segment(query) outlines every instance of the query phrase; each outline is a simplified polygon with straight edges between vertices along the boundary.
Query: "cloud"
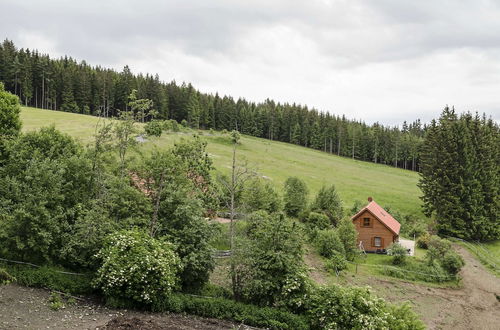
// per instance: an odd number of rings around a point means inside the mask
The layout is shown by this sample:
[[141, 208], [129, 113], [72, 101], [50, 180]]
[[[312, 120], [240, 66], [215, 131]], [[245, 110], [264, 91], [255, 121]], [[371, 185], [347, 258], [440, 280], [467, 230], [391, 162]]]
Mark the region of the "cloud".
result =
[[90, 63], [113, 67], [119, 70], [128, 63], [134, 72], [159, 73], [163, 80], [188, 81], [203, 91], [224, 94], [260, 101], [268, 97], [284, 102], [307, 104], [318, 109], [368, 121], [394, 124], [418, 118], [428, 120], [437, 116], [445, 104], [455, 105], [458, 110], [486, 111], [496, 119], [500, 119], [500, 97], [497, 92], [500, 87], [500, 9], [497, 2], [483, 0], [474, 2], [381, 0], [375, 1], [324, 0], [300, 1], [229, 1], [117, 1], [10, 1], [0, 3], [0, 37], [9, 38], [22, 47], [36, 48], [56, 56], [67, 54]]

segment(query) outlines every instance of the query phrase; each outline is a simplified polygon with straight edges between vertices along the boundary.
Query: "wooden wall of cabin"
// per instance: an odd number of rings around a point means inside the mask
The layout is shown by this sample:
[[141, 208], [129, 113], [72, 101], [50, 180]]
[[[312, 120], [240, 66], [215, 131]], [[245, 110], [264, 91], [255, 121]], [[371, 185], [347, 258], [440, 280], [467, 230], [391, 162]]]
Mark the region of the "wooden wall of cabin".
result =
[[[363, 241], [363, 246], [366, 251], [375, 251], [378, 249], [386, 249], [396, 238], [394, 234], [383, 224], [369, 212], [367, 210], [361, 214], [355, 219], [352, 219], [358, 233], [358, 239], [357, 243], [359, 247], [359, 241]], [[382, 237], [382, 246], [378, 247], [374, 246], [373, 237]], [[371, 227], [363, 227], [363, 218], [370, 218]]]

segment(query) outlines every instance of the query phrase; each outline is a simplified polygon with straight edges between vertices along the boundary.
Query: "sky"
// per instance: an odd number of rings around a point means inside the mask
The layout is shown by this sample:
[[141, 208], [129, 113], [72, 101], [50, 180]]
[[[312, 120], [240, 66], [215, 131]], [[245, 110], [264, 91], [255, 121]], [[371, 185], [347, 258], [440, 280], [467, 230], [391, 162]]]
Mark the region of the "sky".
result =
[[259, 102], [269, 98], [281, 102], [306, 104], [319, 110], [365, 121], [394, 125], [419, 118], [425, 122], [438, 117], [444, 105], [454, 106], [457, 111], [479, 111], [500, 122], [500, 1], [373, 0], [369, 1], [345, 0], [254, 0], [250, 1], [226, 0], [159, 1], [97, 0], [75, 1], [51, 0], [0, 0], [0, 39], [12, 39], [18, 47], [36, 49], [54, 56], [68, 55], [91, 64], [115, 68], [120, 71], [127, 64], [134, 73], [158, 73], [163, 81], [190, 82], [202, 92], [224, 94]]

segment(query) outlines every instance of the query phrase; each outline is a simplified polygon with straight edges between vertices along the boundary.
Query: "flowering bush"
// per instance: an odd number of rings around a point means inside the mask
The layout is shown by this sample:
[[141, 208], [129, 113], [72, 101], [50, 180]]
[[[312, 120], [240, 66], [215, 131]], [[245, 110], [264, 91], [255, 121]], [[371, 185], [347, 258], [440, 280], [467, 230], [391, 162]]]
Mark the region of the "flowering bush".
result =
[[176, 286], [178, 281], [177, 274], [179, 270], [180, 261], [174, 250], [173, 244], [152, 238], [142, 231], [136, 230], [129, 230], [115, 233], [108, 236], [104, 246], [97, 255], [101, 262], [101, 266], [98, 270], [94, 285], [102, 290], [108, 298], [128, 299], [136, 302], [150, 304], [169, 295]]

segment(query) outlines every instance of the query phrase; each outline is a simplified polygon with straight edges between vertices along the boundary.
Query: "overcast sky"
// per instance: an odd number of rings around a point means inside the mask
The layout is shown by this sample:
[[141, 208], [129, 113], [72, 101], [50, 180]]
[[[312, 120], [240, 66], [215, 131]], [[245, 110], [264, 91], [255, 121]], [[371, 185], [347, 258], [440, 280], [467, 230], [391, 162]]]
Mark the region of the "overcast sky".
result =
[[203, 92], [217, 92], [256, 101], [270, 98], [283, 102], [294, 102], [371, 123], [377, 121], [388, 124], [395, 124], [420, 118], [425, 121], [437, 117], [445, 104], [454, 105], [457, 110], [485, 112], [496, 120], [500, 121], [500, 1], [374, 0], [370, 1], [336, 0], [277, 1], [267, 0], [132, 1], [118, 0], [54, 1], [0, 0], [0, 37], [12, 39], [18, 47], [36, 48], [53, 56], [70, 55], [77, 59], [121, 70], [127, 63], [134, 73], [158, 73], [164, 81], [190, 82]]

